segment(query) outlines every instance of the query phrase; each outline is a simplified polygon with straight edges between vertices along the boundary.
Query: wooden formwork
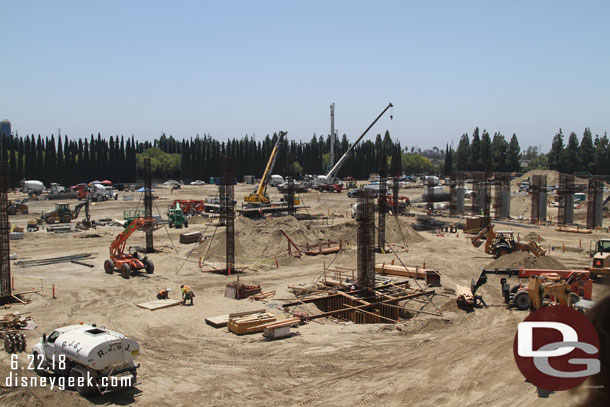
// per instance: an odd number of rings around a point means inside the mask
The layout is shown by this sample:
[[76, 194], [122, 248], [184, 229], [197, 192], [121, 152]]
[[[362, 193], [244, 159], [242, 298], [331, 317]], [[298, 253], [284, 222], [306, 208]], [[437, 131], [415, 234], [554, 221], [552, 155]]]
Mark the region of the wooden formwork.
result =
[[364, 289], [348, 292], [338, 291], [328, 295], [290, 303], [284, 305], [285, 311], [290, 307], [305, 303], [314, 303], [322, 313], [315, 315], [309, 315], [308, 319], [331, 317], [348, 320], [358, 324], [365, 323], [399, 323], [401, 310], [407, 309], [399, 305], [400, 302], [419, 297], [434, 294], [433, 290], [426, 291], [417, 289], [410, 289], [408, 281], [394, 284], [388, 284], [376, 287], [373, 291]]

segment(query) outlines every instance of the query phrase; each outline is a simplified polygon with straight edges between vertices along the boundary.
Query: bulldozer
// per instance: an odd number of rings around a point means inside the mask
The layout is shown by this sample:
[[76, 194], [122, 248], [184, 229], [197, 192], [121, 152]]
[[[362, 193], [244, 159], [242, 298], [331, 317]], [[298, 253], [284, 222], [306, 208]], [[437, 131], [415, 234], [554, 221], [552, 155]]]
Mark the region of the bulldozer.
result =
[[154, 227], [154, 220], [148, 220], [144, 218], [136, 218], [130, 222], [126, 229], [116, 237], [109, 247], [110, 257], [104, 263], [104, 269], [106, 273], [113, 274], [115, 270], [119, 270], [123, 278], [129, 279], [133, 273], [143, 270], [148, 274], [154, 273], [154, 264], [146, 255], [144, 249], [138, 246], [129, 247], [126, 253], [125, 248], [128, 238], [137, 230], [141, 228], [150, 228]]
[[[527, 243], [520, 242], [515, 240], [513, 231], [495, 231], [493, 223], [484, 228], [475, 236], [470, 239], [474, 247], [478, 248], [485, 242], [485, 253], [492, 255], [497, 258], [516, 251], [525, 251], [530, 253], [537, 257], [545, 255], [546, 250], [540, 246], [537, 242], [531, 240]], [[485, 240], [482, 239], [486, 236]]]
[[77, 218], [79, 214], [81, 209], [85, 206], [88, 208], [89, 203], [88, 200], [75, 206], [73, 212], [70, 208], [70, 204], [66, 203], [57, 203], [54, 210], [47, 211], [42, 213], [38, 223], [42, 223], [43, 221], [49, 224], [52, 224], [60, 222], [63, 223], [70, 223], [72, 220]]
[[9, 201], [8, 204], [7, 211], [9, 215], [24, 214], [28, 214], [29, 209], [27, 204], [26, 206], [26, 202], [30, 199], [28, 198], [21, 199], [23, 200]]

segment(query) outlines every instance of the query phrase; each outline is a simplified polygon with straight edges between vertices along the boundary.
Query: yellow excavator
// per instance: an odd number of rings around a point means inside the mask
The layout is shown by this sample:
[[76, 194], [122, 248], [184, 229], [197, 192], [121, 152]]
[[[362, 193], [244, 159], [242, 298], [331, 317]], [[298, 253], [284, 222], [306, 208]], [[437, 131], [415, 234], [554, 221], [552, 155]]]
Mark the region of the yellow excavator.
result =
[[531, 240], [527, 243], [521, 242], [515, 240], [513, 231], [494, 231], [494, 225], [490, 224], [479, 232], [477, 235], [471, 238], [473, 246], [478, 248], [482, 245], [483, 241], [482, 239], [486, 236], [485, 243], [485, 253], [495, 256], [497, 258], [515, 251], [526, 251], [531, 253], [537, 257], [545, 255], [546, 250], [540, 246], [537, 242]]
[[244, 199], [246, 203], [257, 205], [270, 204], [270, 199], [266, 193], [267, 183], [276, 161], [278, 149], [281, 142], [283, 138], [286, 134], [286, 132], [280, 131], [278, 139], [272, 151], [268, 162], [260, 182], [257, 189], [254, 193], [247, 195]]

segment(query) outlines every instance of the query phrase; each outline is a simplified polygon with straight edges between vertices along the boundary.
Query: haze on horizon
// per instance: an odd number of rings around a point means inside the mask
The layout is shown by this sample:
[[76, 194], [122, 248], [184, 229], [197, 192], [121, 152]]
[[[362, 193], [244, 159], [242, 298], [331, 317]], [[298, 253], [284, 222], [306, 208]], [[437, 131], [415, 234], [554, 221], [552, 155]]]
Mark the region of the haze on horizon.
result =
[[535, 144], [547, 152], [553, 136], [560, 127], [566, 136], [574, 130], [580, 138], [587, 125], [594, 135], [610, 130], [608, 70], [610, 59], [608, 50], [610, 3], [602, 1], [420, 2], [383, 1], [285, 2], [111, 1], [96, 3], [60, 0], [53, 2], [5, 2], [1, 5], [3, 62], [0, 66], [0, 119], [8, 119], [19, 134], [57, 134], [58, 127], [71, 138], [100, 133], [105, 137], [116, 134], [151, 140], [164, 132], [180, 139], [206, 134], [220, 140], [256, 135], [258, 139], [279, 130], [286, 130], [290, 139], [310, 140], [313, 134], [329, 134], [329, 104], [336, 103], [336, 129], [354, 140], [390, 101], [394, 105], [392, 122], [386, 115], [370, 133], [390, 132], [404, 146], [443, 147], [452, 141], [455, 148], [461, 135], [477, 127], [508, 136], [516, 133], [522, 148]]

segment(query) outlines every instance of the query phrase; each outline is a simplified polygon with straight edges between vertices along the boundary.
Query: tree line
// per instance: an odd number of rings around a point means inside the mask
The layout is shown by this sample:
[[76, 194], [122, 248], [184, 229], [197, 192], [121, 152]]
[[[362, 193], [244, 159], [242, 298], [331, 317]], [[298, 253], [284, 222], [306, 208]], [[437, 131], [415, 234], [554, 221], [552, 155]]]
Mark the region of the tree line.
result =
[[547, 156], [548, 168], [565, 173], [586, 173], [598, 175], [610, 175], [610, 155], [609, 140], [606, 133], [601, 137], [597, 134], [594, 139], [589, 128], [585, 128], [582, 138], [579, 143], [578, 136], [573, 132], [570, 133], [566, 144], [564, 144], [564, 136], [561, 128], [556, 134], [553, 139], [551, 149]]
[[[54, 135], [45, 138], [39, 136], [0, 135], [0, 159], [9, 162], [9, 185], [14, 188], [19, 186], [22, 179], [37, 179], [48, 185], [53, 181], [68, 186], [83, 182], [108, 179], [115, 183], [128, 183], [141, 179], [144, 158], [150, 158], [154, 178], [159, 179], [173, 178], [188, 181], [198, 179], [208, 181], [210, 177], [220, 176], [220, 163], [223, 156], [234, 157], [236, 174], [240, 179], [245, 175], [261, 176], [278, 137], [277, 133], [259, 140], [247, 136], [222, 142], [207, 136], [179, 140], [164, 134], [157, 140], [140, 142], [133, 137], [113, 136], [106, 140], [98, 133], [97, 137], [70, 139], [66, 136], [56, 139]], [[283, 139], [279, 146], [274, 172], [283, 175], [324, 174], [330, 169], [330, 136], [315, 136], [308, 142]], [[338, 175], [365, 178], [372, 172], [378, 171], [382, 157], [400, 156], [402, 150], [399, 142], [393, 140], [387, 131], [384, 136], [378, 134], [374, 141], [368, 140], [359, 144]], [[335, 144], [335, 162], [350, 148], [351, 144], [345, 134]]]
[[[116, 183], [135, 182], [141, 178], [144, 158], [150, 157], [154, 179], [205, 180], [220, 175], [220, 157], [227, 156], [235, 158], [236, 175], [240, 180], [245, 175], [261, 176], [278, 137], [277, 133], [258, 140], [248, 136], [219, 141], [207, 135], [181, 140], [165, 135], [152, 141], [137, 142], [134, 137], [112, 136], [106, 139], [99, 134], [77, 139], [34, 136], [0, 135], [0, 159], [8, 161], [10, 187], [19, 187], [21, 179], [36, 179], [46, 183], [56, 182], [68, 186], [83, 182], [108, 179]], [[516, 134], [508, 140], [498, 131], [492, 137], [488, 131], [475, 128], [471, 136], [467, 133], [462, 135], [456, 150], [447, 145], [444, 151], [437, 148], [423, 152], [414, 148], [404, 147], [387, 132], [360, 143], [339, 172], [339, 177], [352, 176], [360, 180], [379, 170], [382, 159], [386, 157], [388, 170], [392, 160], [400, 160], [403, 172], [447, 174], [455, 170], [513, 172], [535, 168], [548, 168], [567, 173], [583, 172], [610, 176], [610, 144], [607, 135], [593, 137], [588, 127], [580, 140], [574, 132], [570, 133], [566, 144], [561, 128], [554, 138], [549, 154], [540, 153], [537, 148], [531, 146], [522, 152]], [[303, 142], [286, 138], [280, 143], [274, 173], [285, 175], [324, 174], [330, 169], [330, 136], [314, 135], [311, 140]], [[335, 145], [335, 163], [352, 145], [344, 133]], [[528, 161], [529, 167], [521, 168], [521, 160]], [[442, 164], [436, 167], [433, 162]]]
[[521, 170], [521, 155], [520, 146], [516, 134], [513, 134], [509, 141], [499, 132], [494, 132], [493, 139], [485, 129], [480, 136], [478, 127], [473, 131], [472, 138], [466, 133], [461, 136], [458, 146], [455, 152], [447, 146], [444, 171], [447, 174], [454, 170], [463, 171], [485, 171], [508, 172], [517, 172]]

